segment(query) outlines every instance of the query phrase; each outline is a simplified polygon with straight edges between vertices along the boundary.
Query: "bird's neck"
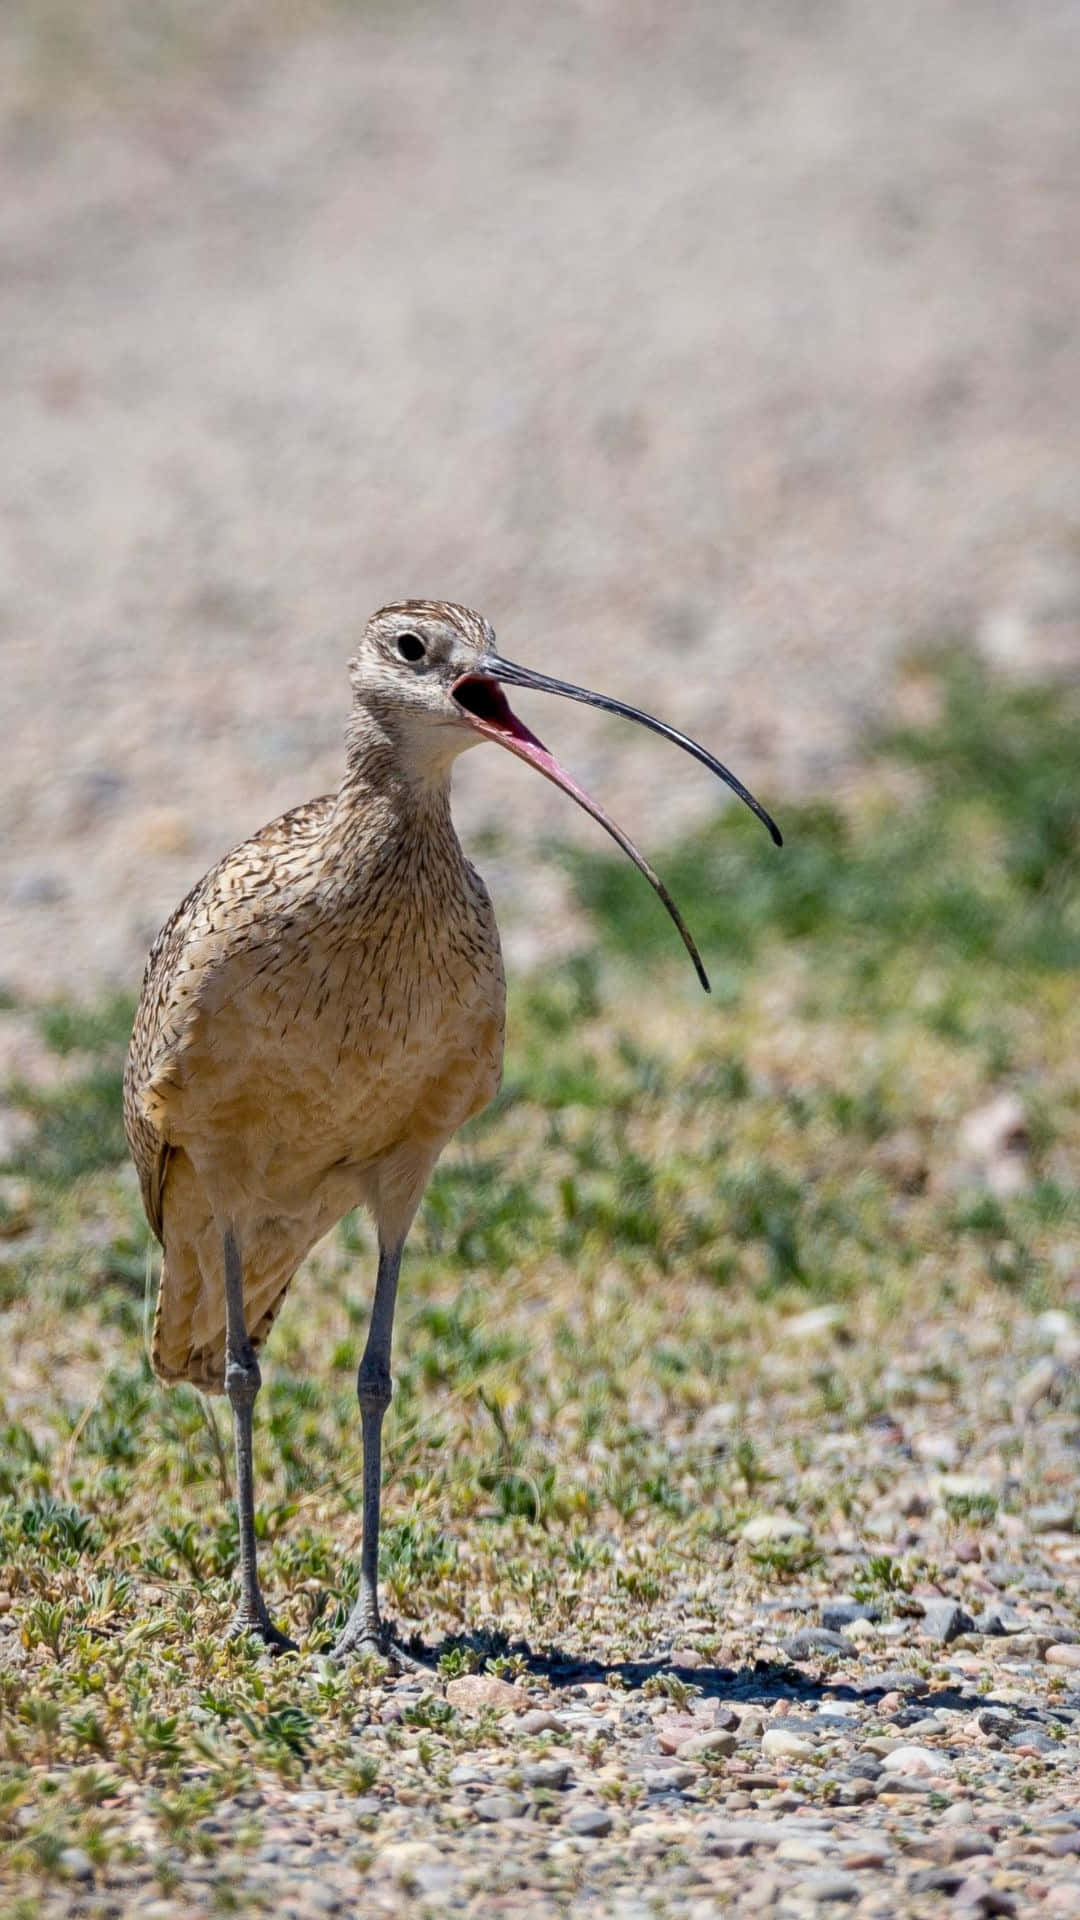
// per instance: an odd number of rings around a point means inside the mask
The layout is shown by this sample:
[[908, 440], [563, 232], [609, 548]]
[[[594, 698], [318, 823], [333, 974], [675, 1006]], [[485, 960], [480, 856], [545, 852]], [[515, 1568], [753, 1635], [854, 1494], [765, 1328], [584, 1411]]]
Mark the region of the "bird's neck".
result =
[[379, 861], [410, 846], [445, 849], [448, 854], [459, 852], [450, 814], [451, 756], [440, 762], [399, 728], [392, 728], [370, 713], [353, 711], [346, 737], [346, 766], [335, 804], [332, 837], [348, 864], [366, 865], [371, 857]]

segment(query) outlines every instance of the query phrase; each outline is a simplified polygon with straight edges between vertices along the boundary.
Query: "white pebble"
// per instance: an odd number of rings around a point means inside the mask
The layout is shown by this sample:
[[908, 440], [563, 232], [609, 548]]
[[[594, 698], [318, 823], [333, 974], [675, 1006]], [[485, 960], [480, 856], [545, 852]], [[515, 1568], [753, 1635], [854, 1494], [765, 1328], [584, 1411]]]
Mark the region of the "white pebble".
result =
[[762, 1738], [762, 1750], [772, 1756], [796, 1759], [811, 1758], [817, 1751], [812, 1741], [797, 1733], [780, 1728], [766, 1730]]
[[896, 1747], [882, 1759], [883, 1771], [898, 1773], [903, 1775], [929, 1777], [952, 1771], [951, 1762], [944, 1756], [925, 1748], [913, 1745]]
[[785, 1512], [760, 1515], [747, 1522], [742, 1529], [742, 1538], [752, 1544], [775, 1540], [805, 1537], [808, 1532], [807, 1527], [793, 1516]]

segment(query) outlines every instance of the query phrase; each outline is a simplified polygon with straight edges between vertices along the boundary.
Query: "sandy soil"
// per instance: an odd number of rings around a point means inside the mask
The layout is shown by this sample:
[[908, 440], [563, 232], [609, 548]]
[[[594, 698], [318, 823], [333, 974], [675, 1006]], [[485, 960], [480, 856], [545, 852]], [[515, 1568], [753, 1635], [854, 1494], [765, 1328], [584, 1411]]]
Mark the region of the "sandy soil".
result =
[[[415, 592], [466, 598], [495, 619], [505, 652], [638, 699], [693, 727], [766, 792], [843, 779], [854, 732], [887, 698], [899, 649], [962, 631], [1022, 668], [1080, 661], [1080, 112], [1080, 12], [1045, 0], [742, 8], [693, 0], [400, 9], [269, 8], [257, 33], [239, 0], [186, 21], [185, 36], [100, 19], [17, 0], [0, 23], [5, 191], [0, 199], [0, 635], [4, 685], [0, 985], [35, 992], [136, 979], [148, 937], [185, 887], [226, 844], [337, 777], [349, 644], [371, 606]], [[571, 825], [566, 804], [507, 757], [487, 752], [462, 767], [460, 815], [468, 833], [497, 820], [506, 846], [489, 862], [515, 958], [530, 958], [557, 923], [560, 884], [535, 843]], [[570, 709], [523, 703], [532, 720], [652, 846], [715, 799], [704, 777], [654, 743]]]

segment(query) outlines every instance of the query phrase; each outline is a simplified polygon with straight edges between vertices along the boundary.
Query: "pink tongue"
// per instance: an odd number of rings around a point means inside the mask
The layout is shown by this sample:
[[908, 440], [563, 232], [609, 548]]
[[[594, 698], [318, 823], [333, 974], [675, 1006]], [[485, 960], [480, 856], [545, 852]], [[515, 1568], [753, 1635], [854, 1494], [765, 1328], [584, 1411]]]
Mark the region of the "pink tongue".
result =
[[511, 709], [508, 702], [504, 701], [504, 712], [496, 724], [499, 732], [535, 749], [550, 762], [552, 766], [556, 764], [541, 741], [535, 736]]
[[480, 723], [494, 735], [507, 741], [512, 739], [546, 753], [543, 743], [532, 733], [512, 710], [501, 686], [494, 682], [482, 682], [495, 709], [495, 716], [477, 715]]

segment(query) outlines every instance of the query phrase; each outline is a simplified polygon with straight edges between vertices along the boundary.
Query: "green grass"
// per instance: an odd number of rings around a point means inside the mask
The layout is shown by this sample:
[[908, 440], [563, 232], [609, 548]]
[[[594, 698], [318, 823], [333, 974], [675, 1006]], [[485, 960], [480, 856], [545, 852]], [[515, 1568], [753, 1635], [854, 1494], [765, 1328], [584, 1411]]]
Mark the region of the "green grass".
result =
[[[777, 939], [813, 949], [826, 995], [840, 994], [845, 1011], [889, 1009], [906, 968], [932, 958], [946, 967], [970, 970], [954, 983], [966, 998], [975, 967], [1053, 973], [1080, 965], [1080, 700], [1055, 688], [997, 688], [973, 659], [959, 654], [943, 670], [940, 720], [923, 730], [898, 729], [876, 740], [871, 764], [912, 772], [919, 781], [914, 791], [866, 792], [864, 801], [848, 809], [823, 801], [783, 807], [786, 846], [779, 859], [753, 819], [736, 807], [677, 847], [663, 863], [665, 877], [709, 958], [743, 967]], [[639, 956], [666, 952], [671, 930], [642, 894], [640, 881], [626, 861], [577, 852], [567, 857], [582, 901], [595, 919], [598, 936], [621, 953]]]
[[[898, 1563], [871, 1536], [878, 1482], [859, 1465], [868, 1421], [937, 1401], [964, 1446], [1000, 1412], [983, 1372], [956, 1359], [957, 1341], [993, 1335], [1005, 1352], [1032, 1311], [1066, 1304], [1080, 1246], [1080, 1017], [1071, 970], [1080, 956], [1080, 713], [1074, 692], [1000, 688], [962, 657], [941, 668], [939, 721], [874, 743], [851, 804], [782, 807], [783, 853], [729, 812], [660, 862], [725, 991], [705, 1002], [641, 879], [615, 860], [566, 855], [596, 934], [589, 950], [512, 987], [507, 1075], [499, 1101], [444, 1157], [409, 1245], [388, 1429], [383, 1579], [389, 1607], [442, 1645], [445, 1673], [504, 1660], [516, 1639], [631, 1659], [654, 1645], [673, 1592], [693, 1591], [722, 1636], [727, 1598], [843, 1581], [890, 1603], [927, 1572], [914, 1552]], [[235, 1546], [228, 1422], [187, 1387], [165, 1392], [152, 1380], [143, 1345], [147, 1234], [118, 1126], [119, 1075], [131, 1006], [116, 1002], [29, 1010], [64, 1070], [58, 1086], [8, 1088], [32, 1132], [0, 1179], [0, 1302], [10, 1366], [0, 1408], [0, 1590], [22, 1665], [0, 1676], [0, 1828], [26, 1885], [61, 1877], [61, 1846], [109, 1847], [103, 1802], [126, 1777], [151, 1797], [162, 1845], [193, 1846], [203, 1807], [266, 1772], [369, 1790], [373, 1765], [350, 1731], [362, 1675], [332, 1676], [312, 1661], [351, 1605], [360, 1528], [360, 1454], [354, 1383], [372, 1285], [373, 1249], [365, 1221], [351, 1217], [309, 1260], [270, 1339], [256, 1424], [262, 1574], [275, 1611], [308, 1653], [267, 1670], [244, 1647], [223, 1647]], [[962, 1116], [1008, 1089], [1027, 1112], [1027, 1185], [1011, 1198], [990, 1192], [957, 1146]], [[941, 1523], [987, 1542], [1001, 1520], [994, 1499], [953, 1494]], [[431, 1762], [481, 1735], [436, 1702], [420, 1716]], [[780, 1506], [799, 1515], [806, 1534], [747, 1549], [745, 1520]], [[785, 1320], [827, 1302], [840, 1316], [817, 1345], [783, 1338]], [[839, 1512], [864, 1545], [839, 1567], [828, 1539]], [[1015, 1468], [1039, 1482], [1037, 1435]]]

